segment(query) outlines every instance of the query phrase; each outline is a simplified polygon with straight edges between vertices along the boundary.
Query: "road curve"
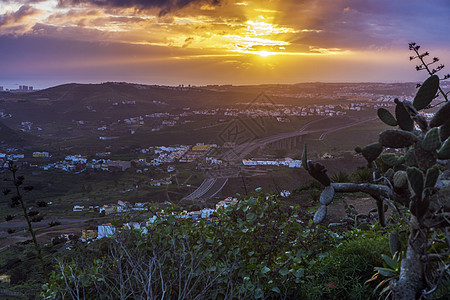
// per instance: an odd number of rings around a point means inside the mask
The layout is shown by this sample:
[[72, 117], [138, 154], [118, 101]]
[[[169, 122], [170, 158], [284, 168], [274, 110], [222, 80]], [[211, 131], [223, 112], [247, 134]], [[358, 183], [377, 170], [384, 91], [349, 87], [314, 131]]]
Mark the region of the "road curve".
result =
[[[293, 132], [284, 133], [268, 137], [261, 138], [250, 142], [239, 145], [228, 151], [221, 157], [222, 160], [231, 163], [239, 163], [250, 153], [259, 147], [266, 145], [266, 144], [289, 138], [320, 132], [325, 132], [320, 136], [319, 140], [323, 140], [326, 135], [333, 132], [350, 127], [376, 119], [377, 118], [372, 118], [350, 123], [327, 131], [323, 129], [306, 130], [309, 126], [320, 121], [323, 121], [331, 117], [325, 117], [309, 122], [299, 129]], [[210, 174], [211, 177], [205, 179], [199, 187], [193, 192], [184, 198], [184, 200], [209, 199], [213, 197], [222, 190], [228, 180], [228, 177], [221, 177]]]

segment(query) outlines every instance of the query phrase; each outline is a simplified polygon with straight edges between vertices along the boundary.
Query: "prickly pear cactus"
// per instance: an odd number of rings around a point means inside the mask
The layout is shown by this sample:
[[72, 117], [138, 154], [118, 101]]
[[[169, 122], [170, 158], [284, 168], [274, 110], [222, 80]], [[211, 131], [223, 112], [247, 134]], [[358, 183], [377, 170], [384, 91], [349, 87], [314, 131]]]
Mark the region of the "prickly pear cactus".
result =
[[401, 251], [401, 244], [399, 236], [397, 232], [391, 232], [389, 235], [389, 245], [391, 254], [393, 255], [396, 253]]
[[445, 122], [441, 127], [440, 125], [439, 132], [440, 135], [441, 141], [445, 141], [450, 135], [450, 118], [449, 120]]
[[379, 108], [377, 112], [377, 114], [381, 121], [390, 126], [396, 126], [398, 125], [397, 121], [394, 117], [387, 109], [383, 108]]
[[399, 129], [390, 129], [384, 131], [380, 133], [379, 139], [379, 143], [383, 146], [385, 147], [396, 148], [402, 148], [410, 146], [417, 141], [417, 137], [412, 133], [411, 132]]
[[416, 197], [418, 198], [422, 198], [422, 194], [424, 183], [424, 176], [422, 172], [422, 171], [415, 167], [409, 167], [406, 172], [407, 172], [407, 175], [409, 183], [411, 188], [414, 192]]
[[440, 166], [436, 165], [431, 168], [428, 169], [426, 173], [425, 180], [424, 188], [427, 189], [432, 189], [435, 185], [437, 181], [439, 174], [439, 167]]
[[438, 153], [438, 158], [441, 159], [450, 159], [450, 138], [447, 138], [446, 142], [445, 142], [439, 150]]
[[414, 129], [414, 122], [411, 118], [410, 114], [408, 112], [405, 108], [402, 102], [401, 102], [397, 99], [395, 99], [396, 106], [395, 113], [398, 125], [402, 130], [411, 131]]
[[417, 163], [413, 149], [409, 149], [405, 154], [405, 162], [406, 166], [413, 166], [417, 164]]
[[375, 143], [371, 144], [366, 146], [367, 147], [362, 148], [361, 152], [367, 161], [369, 165], [376, 159], [377, 159], [380, 154], [382, 153], [383, 149], [382, 145], [379, 143]]
[[[400, 197], [404, 197], [403, 205], [410, 208], [413, 215], [420, 219], [426, 216], [432, 197], [439, 189], [435, 187], [439, 181], [440, 167], [446, 163], [441, 160], [450, 160], [450, 102], [440, 107], [430, 122], [428, 122], [422, 111], [431, 107], [432, 102], [436, 97], [439, 90], [439, 77], [433, 74], [422, 85], [415, 97], [413, 102], [395, 100], [395, 117], [386, 109], [382, 108], [378, 109], [377, 114], [384, 123], [391, 126], [398, 126], [398, 128], [385, 130], [380, 133], [378, 142], [362, 147], [356, 147], [355, 151], [363, 155], [376, 176], [388, 181], [393, 193]], [[320, 182], [326, 187], [320, 197], [321, 206], [314, 217], [315, 223], [320, 222], [325, 218], [326, 208], [332, 201], [335, 192], [342, 192], [339, 188], [339, 183], [331, 183], [324, 166], [317, 163], [308, 162], [306, 158], [306, 145], [302, 159], [305, 168], [309, 174]], [[382, 153], [386, 148], [394, 148], [397, 153]], [[384, 164], [384, 171], [377, 166], [379, 157]], [[379, 205], [378, 210], [382, 210], [382, 205]], [[383, 218], [379, 211], [379, 218]]]
[[382, 154], [381, 157], [382, 161], [387, 165], [391, 167], [395, 166], [400, 163], [401, 160], [400, 160], [396, 154], [392, 153], [384, 153], [386, 154]]
[[424, 138], [421, 143], [422, 148], [427, 151], [431, 151], [435, 150], [441, 146], [441, 142], [438, 128], [435, 127], [430, 130], [426, 133]]
[[320, 223], [325, 219], [327, 211], [327, 207], [326, 205], [322, 205], [317, 211], [314, 216], [313, 220], [315, 224], [319, 224]]
[[302, 156], [302, 165], [305, 169], [306, 170], [310, 169], [308, 168], [307, 155], [307, 146], [305, 142], [304, 144], [304, 148]]
[[434, 98], [435, 98], [438, 91], [439, 85], [439, 77], [436, 75], [432, 75], [423, 83], [416, 95], [413, 102], [414, 107], [418, 110], [421, 110], [429, 106], [429, 105]]
[[392, 168], [390, 168], [385, 172], [385, 176], [389, 178], [392, 178], [394, 176], [395, 172]]
[[430, 122], [430, 127], [437, 127], [441, 125], [442, 125], [449, 120], [450, 114], [450, 102], [448, 102], [442, 107], [438, 110]]
[[308, 162], [308, 171], [310, 175], [321, 183], [325, 186], [329, 186], [331, 183], [331, 181], [327, 174], [326, 175], [327, 170], [322, 164], [318, 163]]
[[325, 187], [320, 196], [320, 203], [323, 205], [329, 205], [332, 201], [334, 197], [335, 192], [333, 187], [331, 185]]
[[394, 174], [393, 179], [393, 181], [394, 187], [399, 188], [405, 188], [403, 187], [407, 186], [408, 182], [406, 171], [398, 171]]

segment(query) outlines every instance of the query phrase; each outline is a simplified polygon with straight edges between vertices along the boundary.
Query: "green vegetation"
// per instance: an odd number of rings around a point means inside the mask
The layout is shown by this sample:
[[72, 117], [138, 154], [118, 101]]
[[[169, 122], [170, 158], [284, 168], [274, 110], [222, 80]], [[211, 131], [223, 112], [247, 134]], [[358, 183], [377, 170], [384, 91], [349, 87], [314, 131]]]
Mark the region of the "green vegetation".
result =
[[[404, 254], [391, 253], [401, 261], [401, 265], [390, 261], [391, 270], [383, 268], [377, 268], [379, 276], [390, 279], [389, 287], [382, 290], [383, 294], [390, 290], [395, 299], [420, 299], [436, 292], [441, 286], [442, 281], [449, 277], [449, 259], [448, 212], [450, 208], [449, 162], [450, 156], [450, 104], [447, 94], [439, 86], [440, 79], [435, 73], [442, 69], [442, 64], [431, 70], [431, 66], [440, 60], [436, 58], [429, 64], [424, 59], [429, 52], [420, 53], [418, 44], [412, 43], [408, 46], [416, 54], [410, 58], [421, 60], [416, 70], [427, 70], [430, 76], [420, 87], [413, 102], [396, 100], [395, 117], [387, 110], [381, 107], [378, 111], [378, 116], [387, 125], [400, 127], [382, 131], [379, 135], [379, 141], [363, 147], [356, 147], [355, 151], [361, 154], [367, 160], [368, 168], [359, 170], [359, 183], [331, 182], [325, 167], [320, 163], [307, 161], [307, 149], [305, 144], [303, 156], [304, 167], [312, 177], [325, 186], [320, 196], [321, 207], [317, 209], [314, 218], [315, 223], [322, 223], [326, 216], [328, 205], [332, 202], [335, 192], [348, 193], [362, 192], [371, 196], [377, 204], [378, 219], [381, 226], [386, 227], [385, 204], [389, 204], [392, 208], [408, 225], [408, 240], [403, 246], [406, 250]], [[429, 123], [419, 111], [432, 107], [432, 102], [440, 94], [443, 101], [435, 105], [440, 107]], [[395, 244], [401, 245], [394, 231], [391, 235], [393, 241], [397, 240]], [[382, 151], [395, 149], [396, 153]], [[355, 227], [359, 216], [355, 215]], [[450, 78], [447, 74], [444, 79]], [[383, 257], [388, 262], [388, 257]]]
[[246, 198], [220, 212], [216, 221], [194, 221], [168, 211], [145, 229], [149, 232], [138, 230], [126, 230], [109, 239], [104, 239], [79, 249], [68, 256], [59, 258], [52, 276], [43, 293], [47, 299], [66, 299], [81, 297], [100, 299], [163, 297], [170, 298], [230, 299], [234, 298], [255, 299], [280, 298], [299, 299], [317, 299], [317, 295], [326, 294], [328, 299], [370, 299], [373, 286], [363, 283], [373, 275], [373, 267], [381, 263], [380, 253], [388, 253], [387, 236], [375, 226], [368, 231], [355, 230], [337, 234], [320, 225], [304, 224], [298, 219], [298, 208], [286, 206], [276, 197], [260, 193]]
[[[152, 168], [140, 175], [131, 169], [122, 172], [88, 171], [77, 174], [56, 170], [46, 171], [36, 171], [32, 169], [23, 169], [19, 172], [27, 178], [27, 183], [34, 187], [32, 198], [52, 204], [42, 210], [44, 214], [49, 213], [61, 215], [73, 215], [72, 209], [74, 205], [84, 205], [91, 206], [115, 203], [119, 200], [133, 202], [159, 202], [170, 201], [176, 203], [184, 196], [190, 193], [194, 187], [200, 185], [204, 177], [202, 172], [193, 170], [189, 165], [176, 165], [178, 169], [172, 176], [173, 185], [165, 186], [149, 186], [150, 179], [162, 179], [167, 173], [161, 169]], [[0, 219], [12, 213], [7, 202], [1, 201], [0, 206]], [[193, 187], [186, 187], [186, 183]], [[4, 173], [4, 178], [9, 174]]]
[[[449, 105], [447, 95], [441, 90], [436, 73], [443, 67], [432, 68], [423, 59], [429, 54], [418, 52], [419, 47], [412, 43], [410, 47], [421, 62], [417, 69], [426, 69], [430, 76], [419, 90], [413, 103], [396, 101], [395, 116], [386, 109], [380, 109], [378, 115], [385, 125], [377, 126], [375, 130], [384, 130], [386, 125], [400, 127], [382, 131], [378, 142], [354, 149], [367, 160], [368, 166], [359, 168], [351, 174], [340, 171], [330, 178], [325, 167], [320, 163], [309, 161], [305, 145], [302, 157], [303, 166], [314, 179], [306, 182], [293, 191], [294, 197], [283, 199], [278, 195], [262, 193], [261, 189], [214, 213], [211, 218], [195, 220], [180, 212], [180, 207], [170, 205], [163, 211], [156, 207], [150, 207], [157, 220], [140, 229], [120, 230], [112, 237], [85, 243], [57, 238], [36, 252], [31, 249], [30, 241], [12, 246], [0, 254], [0, 271], [11, 275], [12, 286], [6, 288], [21, 293], [21, 298], [68, 299], [353, 299], [375, 299], [386, 296], [396, 299], [444, 299], [448, 294], [450, 275], [448, 220], [450, 187], [449, 182], [450, 136]], [[152, 197], [162, 201], [185, 194], [184, 184], [200, 184], [204, 176], [199, 172], [194, 174], [186, 169], [177, 171], [173, 178], [177, 183], [166, 187], [149, 186], [149, 176], [158, 177], [162, 170], [153, 170], [146, 174], [137, 174], [132, 171], [120, 173], [86, 173], [77, 175], [77, 186], [72, 189], [67, 188], [76, 175], [64, 173], [53, 179], [45, 172], [36, 175], [37, 191], [42, 203], [52, 199], [55, 209], [66, 210], [77, 200], [88, 199], [89, 203], [101, 204], [121, 200], [138, 201]], [[348, 192], [353, 197], [371, 195], [377, 205], [376, 209], [361, 213], [342, 196]], [[347, 216], [340, 220], [326, 221], [327, 209], [335, 198], [344, 203]], [[438, 91], [445, 100], [429, 123], [418, 111], [429, 108]], [[116, 227], [128, 222], [148, 220], [150, 212], [137, 215], [124, 215], [110, 222]], [[294, 172], [272, 167], [266, 170], [276, 190], [278, 186], [273, 174], [281, 181]], [[103, 99], [81, 95], [87, 91], [71, 85], [73, 94], [82, 97], [85, 104], [94, 104]], [[247, 185], [266, 183], [250, 177], [235, 179], [247, 189]], [[101, 87], [125, 94], [126, 85], [105, 84]], [[296, 207], [290, 205], [297, 195], [308, 197], [309, 202]], [[131, 158], [129, 144], [115, 158]], [[24, 210], [25, 216], [33, 217], [37, 215], [34, 210], [27, 212], [23, 202], [16, 198]], [[333, 136], [336, 144], [345, 137], [337, 130]], [[88, 228], [95, 228], [102, 220], [90, 220]], [[176, 135], [184, 134], [180, 126], [169, 130]], [[45, 267], [51, 271], [50, 279], [44, 280]], [[214, 125], [215, 119], [204, 120], [204, 126]], [[369, 129], [367, 124], [355, 130], [361, 133]], [[145, 136], [149, 133], [145, 127], [136, 136]], [[203, 130], [211, 134], [218, 129], [209, 127]], [[40, 260], [44, 268], [42, 274], [37, 266]], [[273, 151], [274, 155], [282, 156], [282, 151]], [[130, 143], [135, 136], [120, 142]], [[172, 97], [180, 97], [178, 90]], [[336, 118], [337, 125], [344, 120]], [[164, 139], [164, 133], [155, 133]]]

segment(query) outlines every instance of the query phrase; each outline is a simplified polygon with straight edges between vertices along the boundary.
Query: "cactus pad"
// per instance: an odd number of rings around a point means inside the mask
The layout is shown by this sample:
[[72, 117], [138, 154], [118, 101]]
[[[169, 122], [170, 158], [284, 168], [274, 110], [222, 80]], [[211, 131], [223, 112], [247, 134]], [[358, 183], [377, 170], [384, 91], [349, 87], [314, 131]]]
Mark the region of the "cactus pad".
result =
[[429, 198], [430, 197], [426, 196], [422, 199], [417, 199], [419, 198], [415, 197], [412, 199], [410, 210], [411, 208], [411, 213], [417, 217], [418, 219], [422, 219], [423, 216], [427, 213], [429, 206], [430, 203]]
[[394, 129], [390, 129], [384, 131], [380, 133], [379, 138], [379, 143], [385, 147], [398, 148], [408, 147], [409, 146], [416, 142], [417, 140], [416, 136], [410, 132], [404, 130]]
[[439, 130], [441, 141], [445, 141], [450, 135], [450, 119], [449, 119], [441, 126], [440, 126]]
[[319, 163], [310, 162], [308, 165], [308, 171], [310, 175], [321, 183], [325, 186], [329, 186], [331, 183], [331, 181], [327, 174], [326, 175], [327, 170], [324, 166]]
[[325, 187], [320, 196], [320, 203], [327, 206], [328, 205], [331, 203], [334, 197], [335, 193], [334, 189], [331, 185], [326, 187]]
[[302, 165], [306, 171], [307, 169], [308, 171], [307, 155], [307, 146], [305, 142], [304, 144], [304, 148], [302, 156]]
[[403, 188], [407, 186], [408, 180], [406, 171], [398, 171], [394, 174], [393, 179], [393, 181], [394, 187], [399, 188]]
[[422, 196], [422, 194], [424, 183], [424, 178], [423, 174], [421, 170], [415, 167], [411, 167], [407, 168], [407, 175], [409, 183], [411, 188], [414, 192], [417, 199], [420, 200]]
[[443, 124], [449, 120], [450, 118], [450, 102], [448, 102], [438, 110], [430, 122], [430, 127], [437, 127]]
[[382, 145], [379, 143], [374, 143], [369, 145], [368, 145], [362, 149], [362, 154], [368, 162], [369, 164], [377, 158], [381, 153], [383, 149]]
[[408, 131], [412, 131], [414, 128], [414, 123], [410, 116], [410, 115], [405, 108], [402, 102], [401, 102], [397, 99], [395, 99], [396, 106], [395, 113], [397, 121], [398, 124], [401, 129]]
[[438, 156], [436, 152], [437, 151], [428, 151], [424, 149], [423, 150], [422, 144], [423, 143], [419, 142], [414, 145], [414, 153], [416, 160], [417, 166], [422, 170], [425, 172], [426, 170], [434, 165]]
[[392, 178], [395, 172], [392, 168], [389, 168], [385, 173], [384, 175], [389, 178]]
[[325, 218], [327, 211], [327, 207], [326, 205], [322, 205], [317, 211], [314, 216], [313, 220], [315, 224], [318, 224], [322, 222]]
[[415, 155], [413, 149], [409, 149], [406, 153], [404, 159], [405, 157], [405, 164], [408, 166], [415, 166], [417, 164]]
[[398, 233], [396, 232], [391, 232], [389, 235], [389, 245], [391, 254], [393, 255], [396, 253], [401, 251], [401, 244]]
[[441, 146], [441, 142], [439, 134], [439, 129], [435, 127], [433, 128], [427, 132], [424, 138], [421, 143], [422, 148], [427, 151], [433, 151], [440, 147]]
[[382, 161], [387, 165], [391, 167], [396, 166], [400, 161], [396, 154], [392, 153], [384, 153], [386, 154], [382, 154], [381, 157]]
[[422, 131], [427, 131], [429, 129], [428, 126], [428, 122], [427, 122], [425, 117], [420, 114], [417, 114], [417, 115], [413, 117], [413, 119]]
[[439, 169], [438, 165], [434, 165], [433, 167], [428, 169], [426, 173], [425, 182], [425, 188], [433, 188], [435, 185], [439, 176]]
[[418, 110], [421, 110], [427, 107], [435, 97], [437, 93], [439, 86], [439, 77], [436, 75], [432, 75], [423, 83], [416, 95], [413, 102], [414, 107]]
[[392, 126], [397, 126], [398, 124], [395, 118], [394, 117], [387, 109], [383, 108], [379, 108], [377, 111], [377, 114], [381, 121], [382, 121], [386, 124]]
[[403, 105], [406, 110], [410, 116], [412, 118], [414, 118], [417, 114], [418, 116], [418, 112], [414, 106], [410, 101], [406, 100], [404, 100], [403, 103]]
[[447, 139], [440, 149], [439, 148], [438, 154], [438, 158], [441, 159], [450, 159], [450, 138], [447, 138]]

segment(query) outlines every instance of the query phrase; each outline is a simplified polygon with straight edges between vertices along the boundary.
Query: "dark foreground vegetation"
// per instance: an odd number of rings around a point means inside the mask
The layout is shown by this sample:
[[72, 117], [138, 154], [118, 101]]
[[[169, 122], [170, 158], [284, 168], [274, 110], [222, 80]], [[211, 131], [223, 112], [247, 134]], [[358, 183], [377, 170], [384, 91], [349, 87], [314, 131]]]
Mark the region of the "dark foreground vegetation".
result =
[[[162, 215], [146, 230], [126, 230], [109, 239], [104, 239], [86, 247], [81, 246], [67, 256], [59, 259], [55, 270], [43, 295], [51, 299], [152, 299], [156, 298], [175, 299], [261, 299], [265, 298], [312, 299], [369, 299], [376, 284], [364, 284], [372, 276], [374, 267], [383, 265], [382, 254], [390, 254], [386, 230], [377, 225], [367, 227], [368, 231], [359, 229], [331, 231], [325, 227], [302, 223], [297, 214], [298, 208], [284, 206], [276, 197], [261, 193], [250, 196], [227, 208], [211, 221], [184, 219], [182, 214], [173, 214], [169, 211]], [[395, 227], [401, 229], [402, 222]]]

